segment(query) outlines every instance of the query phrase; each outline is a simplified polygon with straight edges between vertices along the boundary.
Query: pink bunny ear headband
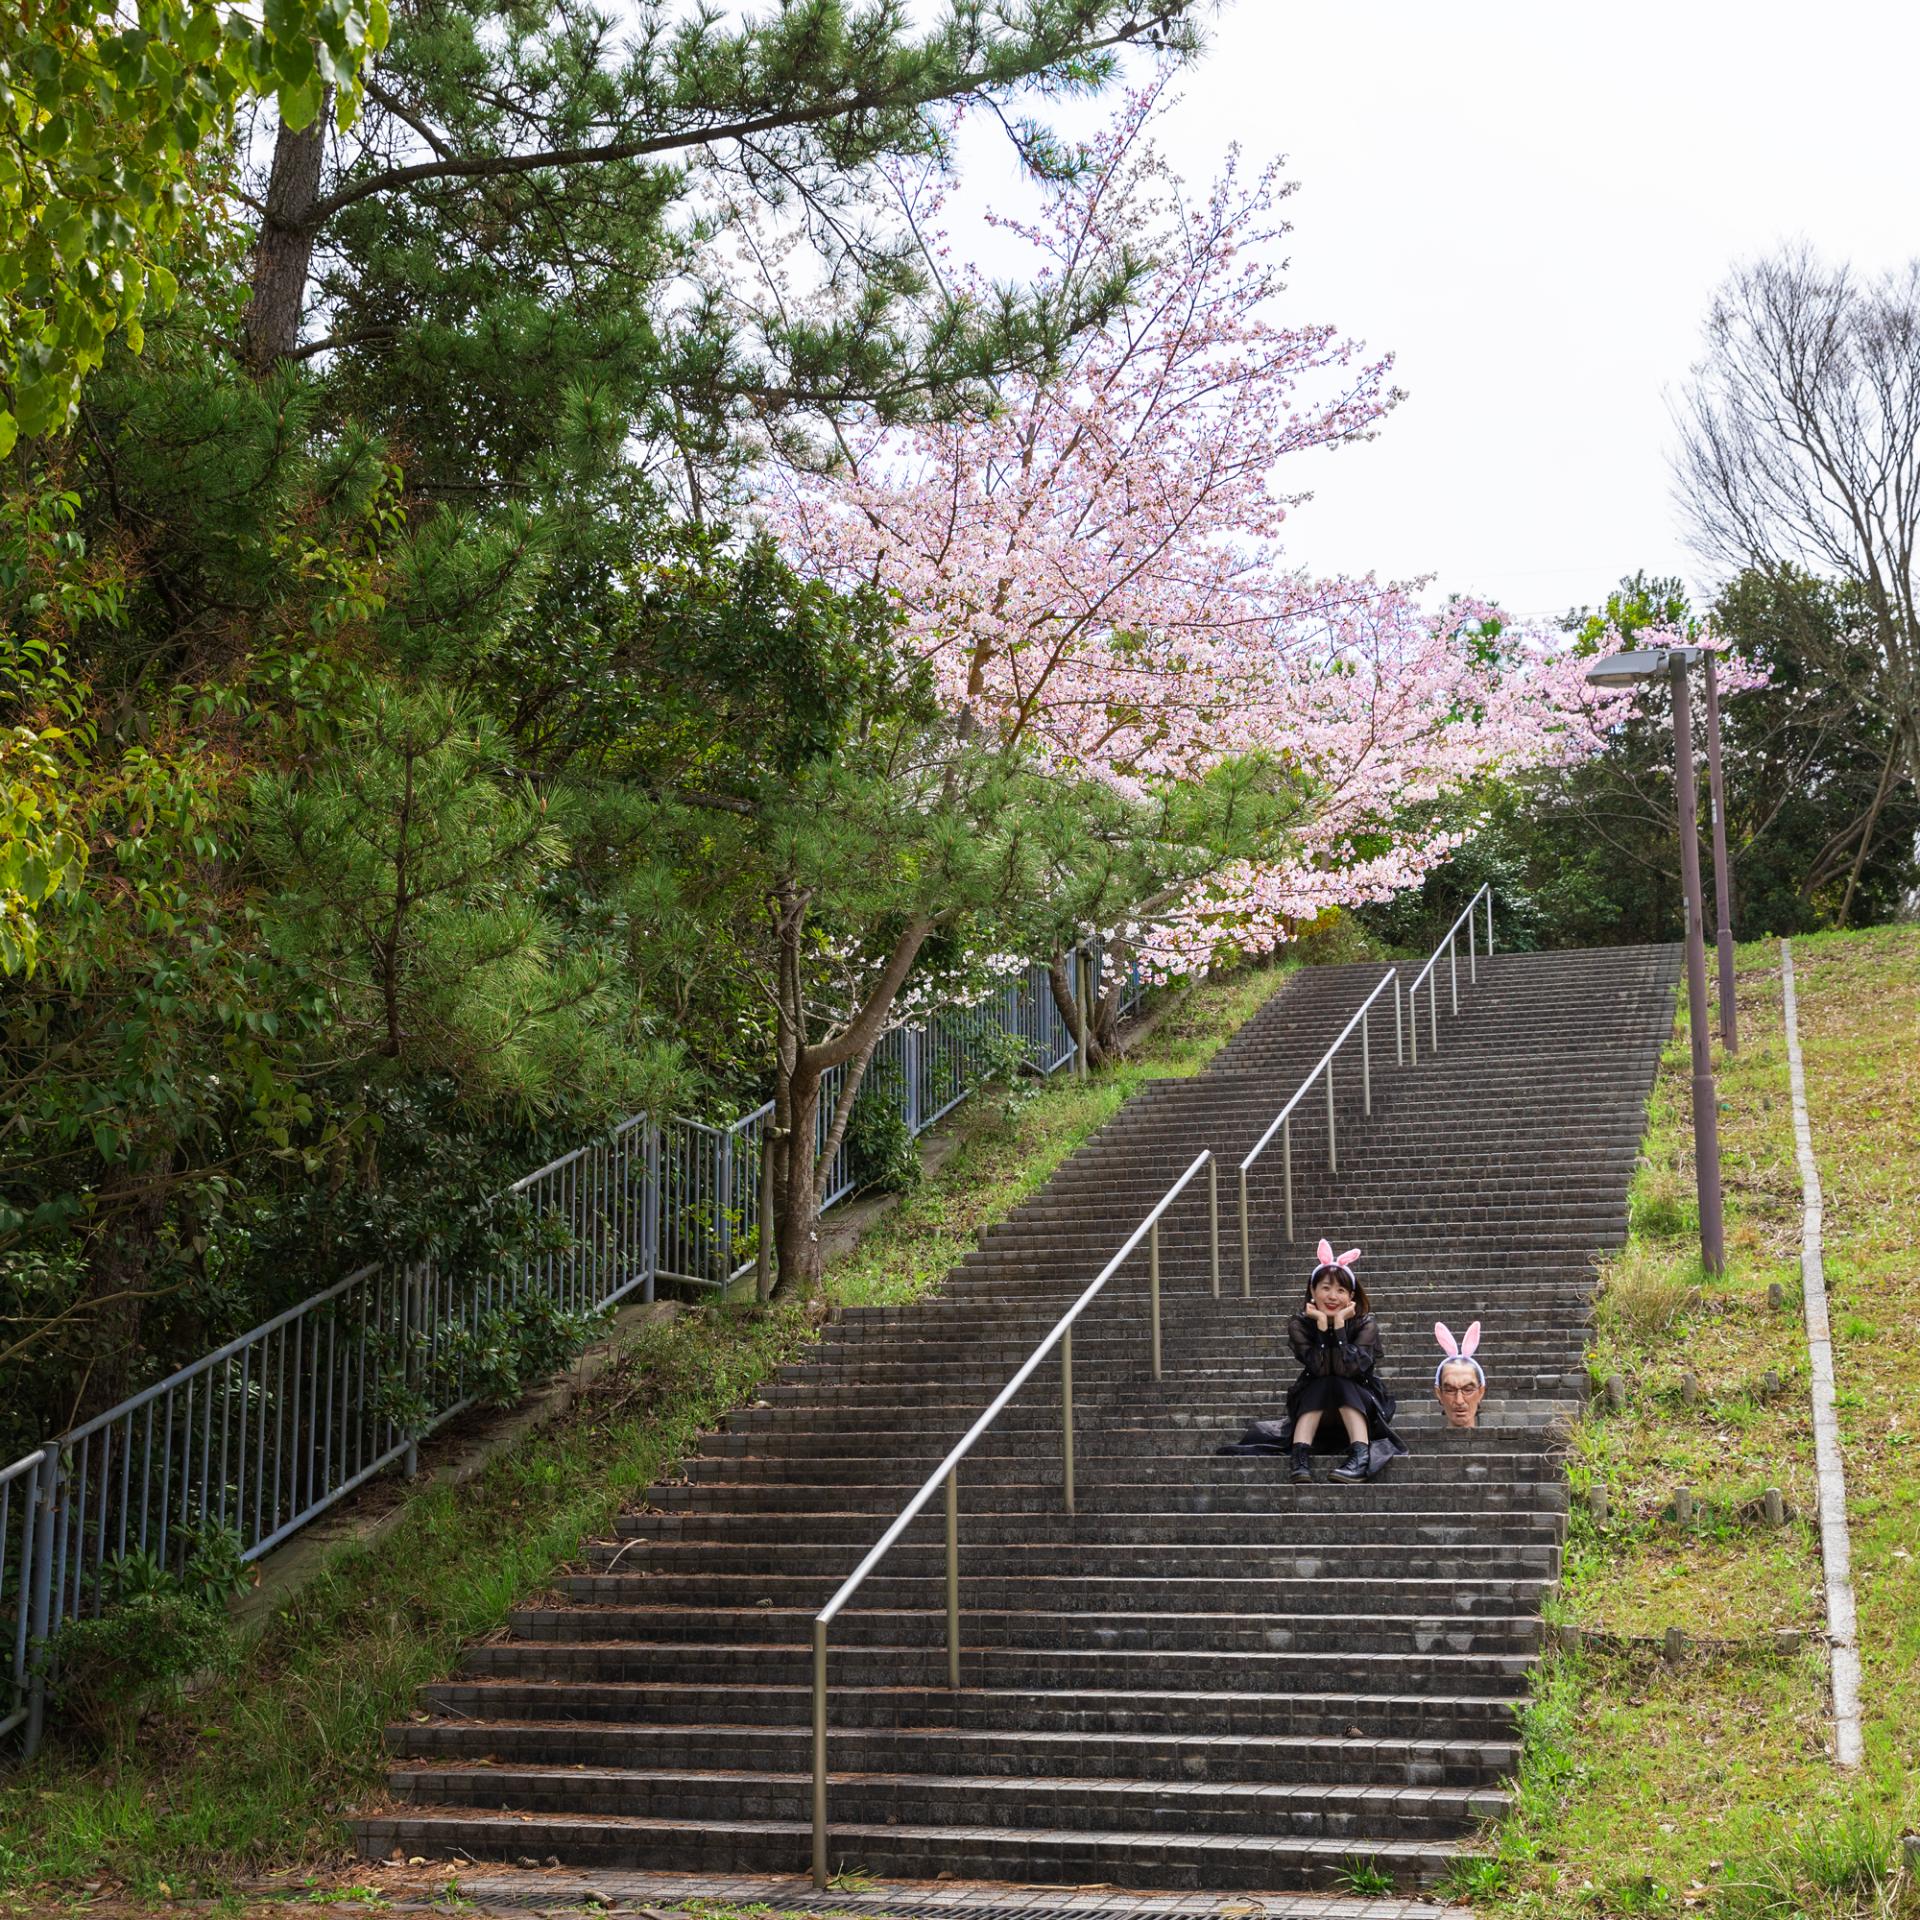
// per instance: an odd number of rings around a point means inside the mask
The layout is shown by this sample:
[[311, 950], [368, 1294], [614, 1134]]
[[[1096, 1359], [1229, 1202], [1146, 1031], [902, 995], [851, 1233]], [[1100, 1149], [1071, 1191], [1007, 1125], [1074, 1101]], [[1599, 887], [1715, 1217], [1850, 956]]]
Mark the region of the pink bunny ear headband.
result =
[[1337, 1256], [1333, 1252], [1330, 1241], [1323, 1237], [1318, 1241], [1317, 1254], [1318, 1263], [1313, 1277], [1316, 1282], [1324, 1272], [1337, 1271], [1346, 1277], [1350, 1285], [1353, 1280], [1352, 1263], [1361, 1257], [1361, 1249], [1355, 1247]]
[[1463, 1338], [1458, 1340], [1444, 1323], [1435, 1322], [1435, 1338], [1443, 1350], [1444, 1357], [1436, 1368], [1434, 1383], [1437, 1389], [1443, 1372], [1450, 1364], [1463, 1363], [1472, 1367], [1481, 1386], [1487, 1384], [1484, 1369], [1475, 1356], [1481, 1339], [1481, 1322], [1475, 1321], [1468, 1328]]

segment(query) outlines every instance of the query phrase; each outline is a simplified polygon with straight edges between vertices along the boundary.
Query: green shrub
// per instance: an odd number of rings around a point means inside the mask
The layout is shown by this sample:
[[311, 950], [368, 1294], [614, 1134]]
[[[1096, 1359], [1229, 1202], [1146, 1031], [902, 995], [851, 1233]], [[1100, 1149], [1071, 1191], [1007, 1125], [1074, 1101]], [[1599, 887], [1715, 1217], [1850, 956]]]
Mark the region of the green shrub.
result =
[[848, 1123], [847, 1138], [849, 1166], [856, 1190], [907, 1193], [920, 1185], [922, 1169], [916, 1141], [908, 1121], [903, 1077], [897, 1067], [889, 1062], [871, 1067]]
[[230, 1529], [208, 1527], [188, 1534], [188, 1557], [177, 1573], [146, 1551], [136, 1550], [103, 1566], [95, 1586], [102, 1613], [66, 1622], [52, 1639], [44, 1659], [53, 1706], [61, 1725], [81, 1741], [115, 1751], [124, 1749], [146, 1712], [176, 1701], [193, 1675], [224, 1665], [231, 1648], [225, 1602], [248, 1584], [239, 1536]]

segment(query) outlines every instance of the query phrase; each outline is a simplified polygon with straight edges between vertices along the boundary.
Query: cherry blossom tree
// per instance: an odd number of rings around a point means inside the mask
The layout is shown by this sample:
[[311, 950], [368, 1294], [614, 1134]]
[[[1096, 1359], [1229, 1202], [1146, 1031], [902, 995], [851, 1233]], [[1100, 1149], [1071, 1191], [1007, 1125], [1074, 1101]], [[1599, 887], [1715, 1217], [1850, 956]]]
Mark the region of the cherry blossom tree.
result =
[[[1612, 701], [1589, 692], [1563, 642], [1517, 632], [1496, 607], [1458, 601], [1430, 614], [1408, 584], [1311, 576], [1285, 563], [1279, 543], [1302, 457], [1370, 436], [1397, 399], [1388, 358], [1370, 359], [1330, 326], [1280, 321], [1284, 184], [1273, 166], [1247, 179], [1235, 158], [1203, 198], [1187, 194], [1149, 137], [1163, 93], [1137, 94], [1052, 191], [1040, 219], [995, 222], [1033, 251], [1036, 285], [1064, 300], [1089, 281], [1127, 277], [1132, 296], [1109, 323], [1084, 334], [1058, 366], [1001, 380], [993, 409], [946, 421], [839, 431], [839, 459], [822, 471], [784, 470], [768, 512], [797, 564], [835, 582], [888, 587], [947, 707], [1012, 750], [1032, 752], [1064, 778], [1098, 781], [1134, 813], [1136, 844], [1167, 856], [1100, 863], [1096, 888], [1062, 874], [1057, 905], [1094, 916], [1160, 976], [1206, 970], [1224, 951], [1263, 951], [1336, 905], [1381, 899], [1417, 883], [1460, 842], [1426, 823], [1427, 804], [1464, 780], [1584, 749]], [[1157, 836], [1189, 795], [1230, 767], [1250, 770], [1267, 804], [1244, 812], [1233, 830]], [[993, 289], [959, 273], [977, 301]], [[1076, 1021], [1063, 970], [1055, 989]]]

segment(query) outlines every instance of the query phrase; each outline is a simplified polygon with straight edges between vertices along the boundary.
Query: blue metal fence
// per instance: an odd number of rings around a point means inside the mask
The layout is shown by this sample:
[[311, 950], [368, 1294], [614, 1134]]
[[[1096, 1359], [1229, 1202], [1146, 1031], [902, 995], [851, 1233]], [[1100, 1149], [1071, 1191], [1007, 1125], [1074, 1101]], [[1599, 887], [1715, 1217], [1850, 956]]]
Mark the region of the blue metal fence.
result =
[[[178, 1570], [207, 1531], [231, 1530], [251, 1562], [395, 1461], [413, 1466], [419, 1440], [474, 1402], [495, 1317], [537, 1304], [544, 1312], [589, 1313], [637, 1292], [652, 1300], [657, 1281], [716, 1292], [754, 1267], [761, 1229], [761, 1158], [772, 1102], [725, 1126], [639, 1115], [518, 1181], [493, 1203], [520, 1251], [473, 1274], [435, 1253], [406, 1266], [370, 1265], [0, 1470], [0, 1622], [7, 1632], [0, 1738], [22, 1730], [28, 1753], [39, 1744], [45, 1705], [36, 1652], [63, 1623], [103, 1610], [107, 1569], [136, 1551]], [[1045, 966], [1034, 963], [970, 1005], [943, 1008], [889, 1031], [878, 1045], [861, 1098], [897, 1096], [916, 1137], [958, 1105], [995, 1059], [997, 1032], [1020, 1036], [1029, 1065], [1048, 1075], [1074, 1059], [1076, 1041], [1054, 1003]], [[826, 1205], [855, 1190], [845, 1140], [836, 1154]], [[818, 1142], [823, 1148], [845, 1072], [836, 1069], [823, 1084]], [[1135, 966], [1120, 994], [1121, 1012], [1133, 1010], [1145, 989]]]

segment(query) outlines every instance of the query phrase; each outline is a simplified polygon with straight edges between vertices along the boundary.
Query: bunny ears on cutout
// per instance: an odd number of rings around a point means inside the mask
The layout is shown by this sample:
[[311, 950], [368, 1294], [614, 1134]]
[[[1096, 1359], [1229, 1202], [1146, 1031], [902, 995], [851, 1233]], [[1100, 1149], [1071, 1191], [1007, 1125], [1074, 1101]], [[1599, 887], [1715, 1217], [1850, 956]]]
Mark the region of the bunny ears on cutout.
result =
[[1469, 1326], [1463, 1338], [1457, 1340], [1445, 1323], [1435, 1322], [1434, 1334], [1444, 1356], [1436, 1368], [1434, 1379], [1436, 1389], [1446, 1367], [1456, 1363], [1471, 1365], [1481, 1386], [1486, 1384], [1486, 1376], [1480, 1362], [1475, 1356], [1481, 1339], [1481, 1322], [1475, 1321]]

